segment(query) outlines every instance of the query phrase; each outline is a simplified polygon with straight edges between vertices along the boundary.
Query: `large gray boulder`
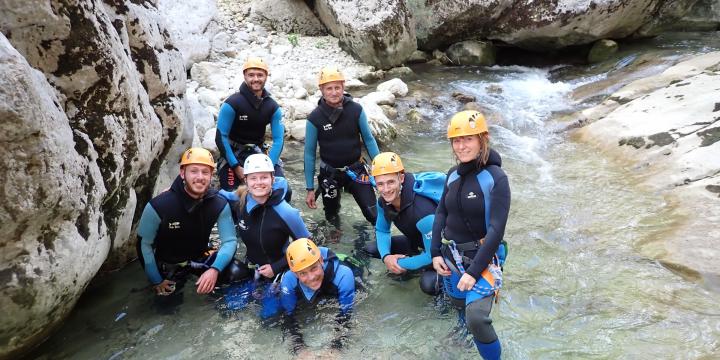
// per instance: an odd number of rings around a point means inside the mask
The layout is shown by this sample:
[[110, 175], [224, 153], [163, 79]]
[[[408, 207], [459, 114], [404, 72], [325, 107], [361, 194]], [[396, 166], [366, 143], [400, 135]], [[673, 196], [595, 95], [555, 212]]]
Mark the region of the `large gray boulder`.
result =
[[379, 68], [386, 69], [401, 65], [416, 50], [415, 23], [404, 0], [371, 0], [363, 1], [355, 0], [351, 1], [343, 0], [317, 0], [315, 6], [320, 19], [331, 33], [338, 38], [352, 54], [365, 63]]
[[134, 257], [133, 224], [142, 208], [160, 182], [169, 181], [162, 170], [165, 158], [177, 174], [176, 161], [182, 148], [192, 140], [192, 127], [183, 96], [186, 78], [181, 55], [171, 43], [160, 16], [150, 2], [136, 3], [57, 0], [40, 6], [35, 2], [0, 1], [0, 80], [0, 143], [4, 149], [0, 217], [3, 224], [0, 233], [0, 320], [0, 358], [15, 357], [46, 337], [68, 314], [87, 285], [103, 264], [108, 268], [117, 268]]
[[257, 24], [260, 24], [284, 33], [297, 33], [311, 36], [326, 35], [326, 29], [303, 0], [265, 1], [267, 0], [256, 0], [251, 4], [250, 20]]
[[648, 36], [656, 34], [686, 14], [697, 0], [644, 0], [600, 1], [551, 0], [521, 1], [449, 0], [432, 2], [414, 1], [409, 3], [417, 24], [417, 35], [419, 49], [430, 50], [446, 46], [468, 37], [498, 40], [531, 50], [547, 50], [560, 48], [572, 45], [587, 44], [603, 38], [622, 38], [634, 36]]
[[494, 45], [490, 42], [468, 40], [456, 43], [449, 47], [446, 52], [447, 57], [451, 60], [454, 65], [471, 65], [490, 66], [495, 65], [496, 53]]

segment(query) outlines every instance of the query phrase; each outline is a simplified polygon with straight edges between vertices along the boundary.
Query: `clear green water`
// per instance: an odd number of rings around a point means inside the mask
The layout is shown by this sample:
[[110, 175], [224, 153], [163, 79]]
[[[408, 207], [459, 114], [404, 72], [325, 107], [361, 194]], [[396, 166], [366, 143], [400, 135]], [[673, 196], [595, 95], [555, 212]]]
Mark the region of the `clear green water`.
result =
[[[553, 82], [549, 70], [499, 66], [495, 68], [423, 68], [419, 78], [407, 80], [412, 90], [427, 92], [435, 102], [404, 100], [397, 105], [401, 111], [416, 105], [426, 119], [418, 124], [397, 121], [404, 134], [388, 148], [400, 153], [409, 171], [447, 170], [453, 163], [448, 143], [444, 138], [446, 119], [461, 106], [449, 97], [454, 90], [474, 95], [489, 113], [493, 146], [503, 155], [503, 167], [510, 178], [513, 197], [506, 238], [511, 247], [505, 270], [505, 287], [492, 314], [505, 359], [677, 359], [720, 358], [720, 294], [684, 279], [639, 252], [640, 245], [664, 235], [678, 222], [672, 208], [661, 196], [636, 188], [633, 171], [610, 163], [593, 149], [553, 133], [546, 124], [555, 115], [581, 106], [568, 99], [571, 89], [604, 76], [594, 68], [574, 69], [575, 75]], [[196, 295], [189, 286], [175, 315], [160, 315], [152, 308], [152, 296], [146, 291], [132, 291], [147, 284], [138, 264], [133, 264], [90, 288], [64, 326], [30, 357], [44, 359], [104, 359], [141, 358], [145, 359], [290, 358], [279, 328], [260, 325], [256, 305], [227, 316], [216, 309], [221, 300]], [[361, 359], [477, 359], [476, 349], [452, 334], [456, 315], [445, 303], [422, 294], [415, 279], [400, 281], [388, 277], [380, 261], [373, 260], [367, 280], [369, 290], [358, 295], [351, 342], [342, 358]], [[305, 191], [297, 191], [294, 200], [318, 240], [343, 253], [373, 238], [371, 227], [365, 224], [348, 193], [343, 200], [341, 236], [337, 240], [322, 219], [322, 211], [309, 211], [301, 202]], [[331, 335], [335, 307], [303, 313], [305, 339], [313, 349], [323, 349]], [[657, 56], [677, 56], [680, 47], [686, 53], [719, 48], [708, 41], [692, 38], [681, 41], [670, 39]], [[284, 149], [292, 188], [301, 190], [301, 145], [289, 145]], [[500, 94], [486, 90], [491, 83], [504, 89]]]

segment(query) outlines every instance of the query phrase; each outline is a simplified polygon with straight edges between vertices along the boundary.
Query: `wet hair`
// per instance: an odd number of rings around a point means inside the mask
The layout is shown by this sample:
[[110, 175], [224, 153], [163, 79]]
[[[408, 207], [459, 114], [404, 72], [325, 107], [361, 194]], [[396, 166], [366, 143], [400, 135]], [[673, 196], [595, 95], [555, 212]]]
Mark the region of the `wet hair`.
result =
[[[479, 168], [487, 164], [489, 157], [490, 152], [489, 139], [489, 132], [484, 132], [476, 135], [480, 138], [480, 153], [476, 161]], [[453, 151], [453, 155], [455, 158], [456, 163], [459, 163], [459, 160]], [[450, 139], [451, 149], [452, 147], [452, 139]]]

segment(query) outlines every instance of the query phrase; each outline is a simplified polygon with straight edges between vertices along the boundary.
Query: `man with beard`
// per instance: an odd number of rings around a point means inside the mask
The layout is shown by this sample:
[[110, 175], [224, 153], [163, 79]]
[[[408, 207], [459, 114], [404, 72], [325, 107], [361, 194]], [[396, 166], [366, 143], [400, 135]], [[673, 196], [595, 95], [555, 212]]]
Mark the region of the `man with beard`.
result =
[[[156, 294], [163, 296], [170, 295], [183, 285], [190, 273], [200, 276], [196, 282], [198, 294], [206, 294], [212, 292], [219, 279], [226, 282], [238, 280], [238, 267], [233, 261], [237, 243], [231, 211], [226, 200], [209, 187], [215, 167], [215, 162], [210, 152], [202, 148], [189, 148], [182, 156], [180, 164], [180, 172], [170, 188], [152, 199], [145, 207], [138, 226], [138, 255]], [[221, 245], [218, 250], [209, 249], [209, 239], [211, 230], [217, 222]]]
[[316, 195], [321, 195], [326, 218], [337, 226], [339, 222], [340, 198], [342, 189], [352, 194], [367, 221], [374, 225], [376, 217], [375, 195], [369, 174], [361, 155], [363, 144], [371, 159], [380, 152], [368, 124], [367, 117], [361, 105], [353, 101], [349, 94], [345, 93], [345, 78], [337, 68], [328, 67], [321, 70], [318, 83], [322, 96], [317, 107], [307, 118], [304, 157], [304, 170], [307, 190], [306, 203], [309, 208], [313, 209], [317, 208], [314, 181], [316, 154], [316, 147], [320, 146], [320, 169], [318, 180], [320, 188]]
[[[218, 165], [218, 175], [220, 183], [222, 189], [229, 191], [236, 189], [244, 180], [243, 167], [244, 161], [251, 154], [264, 152], [265, 145], [264, 141], [266, 126], [270, 123], [273, 142], [268, 154], [273, 162], [276, 176], [283, 176], [280, 157], [284, 143], [284, 126], [282, 122], [282, 110], [264, 87], [268, 77], [269, 67], [261, 58], [248, 58], [243, 65], [244, 82], [240, 87], [239, 91], [227, 98], [219, 110], [216, 137], [215, 141], [222, 157]], [[287, 200], [291, 197], [288, 189]]]

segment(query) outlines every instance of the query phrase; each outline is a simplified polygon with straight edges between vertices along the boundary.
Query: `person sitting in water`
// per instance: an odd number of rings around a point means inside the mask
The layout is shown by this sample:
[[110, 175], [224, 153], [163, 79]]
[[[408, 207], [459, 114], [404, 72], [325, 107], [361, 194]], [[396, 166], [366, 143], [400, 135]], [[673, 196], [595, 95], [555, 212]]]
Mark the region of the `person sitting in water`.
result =
[[[432, 172], [415, 174], [406, 172], [400, 157], [392, 152], [384, 152], [377, 155], [372, 163], [372, 171], [380, 197], [377, 201], [378, 216], [376, 224], [376, 241], [368, 244], [365, 249], [370, 255], [381, 259], [392, 274], [403, 274], [410, 270], [423, 270], [420, 281], [421, 290], [430, 295], [437, 295], [440, 290], [437, 273], [433, 269], [429, 250], [432, 238], [432, 229], [437, 203], [444, 186], [445, 174]], [[393, 223], [403, 235], [391, 236], [391, 227]]]
[[[145, 207], [139, 222], [137, 233], [138, 237], [137, 249], [141, 264], [157, 295], [168, 296], [183, 285], [188, 274], [193, 273], [199, 276], [197, 283], [197, 293], [206, 294], [212, 292], [218, 281], [231, 282], [239, 279], [237, 266], [233, 261], [237, 243], [230, 208], [226, 200], [217, 194], [217, 190], [209, 189], [215, 166], [215, 162], [210, 152], [202, 148], [191, 148], [183, 153], [180, 164], [180, 172], [170, 188], [152, 199]], [[221, 244], [217, 252], [208, 248], [210, 233], [217, 222]]]
[[336, 255], [330, 249], [323, 247], [317, 247], [314, 242], [305, 238], [293, 241], [288, 247], [286, 253], [287, 260], [290, 270], [284, 274], [281, 282], [280, 303], [283, 313], [283, 329], [292, 341], [291, 350], [300, 357], [314, 358], [317, 354], [311, 354], [307, 351], [299, 325], [294, 316], [299, 302], [306, 303], [313, 307], [324, 298], [336, 298], [339, 303], [339, 312], [336, 318], [337, 324], [336, 335], [331, 344], [331, 349], [337, 350], [343, 346], [355, 297], [355, 282], [353, 271], [347, 266], [342, 264]]
[[[281, 177], [274, 177], [275, 169], [270, 157], [264, 154], [252, 154], [247, 157], [243, 165], [246, 187], [239, 187], [235, 193], [221, 192], [231, 202], [237, 221], [237, 233], [246, 247], [246, 265], [244, 270], [248, 278], [253, 272], [261, 285], [267, 285], [288, 269], [285, 251], [290, 239], [306, 238], [310, 235], [298, 211], [284, 200], [286, 188], [286, 180]], [[265, 311], [272, 311], [272, 307], [267, 310], [264, 305], [261, 317], [266, 317]], [[269, 296], [267, 291], [263, 299]], [[273, 290], [271, 285], [266, 290]]]

